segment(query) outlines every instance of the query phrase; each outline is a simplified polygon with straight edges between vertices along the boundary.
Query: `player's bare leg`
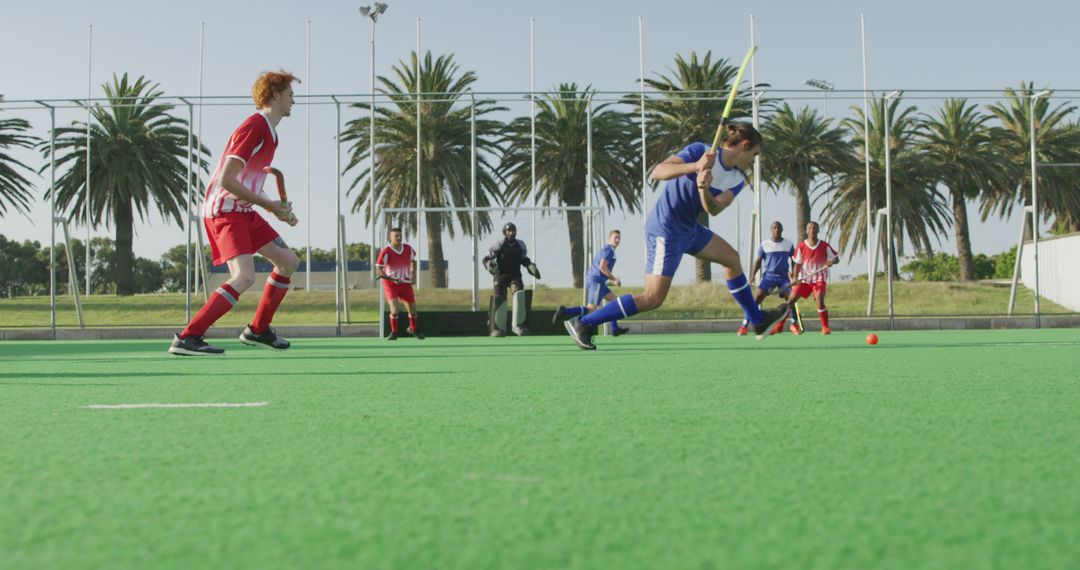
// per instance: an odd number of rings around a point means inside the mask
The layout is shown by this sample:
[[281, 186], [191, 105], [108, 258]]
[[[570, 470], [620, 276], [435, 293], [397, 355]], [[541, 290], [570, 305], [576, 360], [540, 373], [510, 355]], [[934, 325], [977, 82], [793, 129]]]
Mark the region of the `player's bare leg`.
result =
[[[242, 342], [251, 346], [261, 346], [277, 350], [284, 350], [290, 347], [291, 343], [285, 339], [277, 336], [270, 324], [275, 313], [288, 291], [291, 284], [291, 276], [299, 265], [299, 259], [287, 246], [282, 238], [278, 237], [259, 249], [258, 253], [273, 263], [274, 267], [266, 282], [258, 307], [251, 323], [239, 337]], [[253, 281], [254, 275], [253, 266], [251, 276]]]
[[762, 316], [760, 321], [752, 324], [756, 335], [759, 340], [771, 334], [775, 325], [786, 317], [789, 309], [786, 303], [772, 309], [761, 311], [746, 290], [749, 285], [742, 271], [739, 255], [730, 244], [715, 234], [704, 248], [695, 254], [697, 258], [719, 264], [724, 268], [730, 293], [749, 315], [753, 311], [759, 312]]
[[423, 340], [427, 337], [419, 330], [418, 323], [418, 316], [416, 310], [416, 304], [406, 301], [402, 301], [405, 305], [408, 313], [409, 323], [408, 332], [414, 336], [417, 340]]
[[389, 318], [391, 332], [385, 339], [389, 341], [394, 341], [398, 339], [399, 325], [399, 314], [400, 310], [399, 305], [399, 298], [387, 298], [390, 311]]

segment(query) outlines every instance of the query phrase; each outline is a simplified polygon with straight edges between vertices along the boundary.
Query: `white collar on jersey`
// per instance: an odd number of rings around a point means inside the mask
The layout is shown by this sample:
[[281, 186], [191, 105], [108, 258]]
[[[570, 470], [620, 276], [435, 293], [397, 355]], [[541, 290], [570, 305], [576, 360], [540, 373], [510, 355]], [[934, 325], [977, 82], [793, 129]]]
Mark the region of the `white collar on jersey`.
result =
[[394, 246], [388, 244], [387, 247], [393, 251], [398, 254], [400, 254], [404, 251], [404, 247], [407, 245], [403, 241], [401, 249], [397, 249], [393, 247]]
[[277, 143], [277, 137], [276, 130], [266, 113], [259, 112], [260, 115], [266, 120], [267, 124], [271, 131], [273, 138], [274, 142]]
[[816, 245], [810, 245], [808, 239], [809, 238], [805, 239], [803, 243], [808, 247], [812, 249], [815, 249], [823, 243], [823, 241], [819, 239], [818, 240]]

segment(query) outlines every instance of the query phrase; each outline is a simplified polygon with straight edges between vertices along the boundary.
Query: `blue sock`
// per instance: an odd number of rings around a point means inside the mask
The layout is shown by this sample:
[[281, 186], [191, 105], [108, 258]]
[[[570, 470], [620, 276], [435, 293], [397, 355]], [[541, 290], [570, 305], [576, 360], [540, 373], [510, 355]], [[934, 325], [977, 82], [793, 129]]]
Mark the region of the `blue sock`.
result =
[[613, 331], [619, 328], [618, 321], [619, 320], [614, 320], [609, 323], [611, 323], [612, 331]]
[[639, 312], [631, 294], [626, 294], [612, 302], [606, 304], [602, 307], [582, 317], [581, 322], [588, 326], [594, 326], [598, 325], [621, 318], [628, 318]]
[[586, 311], [586, 307], [582, 306], [578, 306], [574, 307], [564, 307], [564, 315], [569, 317], [583, 315]]
[[736, 301], [742, 308], [748, 321], [753, 324], [761, 322], [764, 317], [763, 313], [756, 303], [745, 274], [741, 274], [734, 279], [727, 280], [729, 291]]

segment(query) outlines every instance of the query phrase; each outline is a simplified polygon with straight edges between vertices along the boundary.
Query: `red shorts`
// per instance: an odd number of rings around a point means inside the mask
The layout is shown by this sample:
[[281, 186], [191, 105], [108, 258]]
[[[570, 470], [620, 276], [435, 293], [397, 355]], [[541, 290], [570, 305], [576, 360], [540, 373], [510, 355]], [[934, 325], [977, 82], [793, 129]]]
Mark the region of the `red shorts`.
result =
[[213, 265], [220, 265], [240, 255], [253, 254], [280, 235], [257, 212], [232, 212], [213, 218], [203, 218], [211, 248]]
[[395, 300], [399, 299], [408, 303], [415, 303], [415, 295], [412, 285], [408, 283], [395, 283], [384, 280], [383, 283], [384, 292], [387, 300]]
[[826, 292], [826, 281], [820, 281], [813, 283], [800, 283], [793, 286], [792, 290], [797, 299], [804, 299], [809, 297], [812, 293], [816, 296], [820, 296]]

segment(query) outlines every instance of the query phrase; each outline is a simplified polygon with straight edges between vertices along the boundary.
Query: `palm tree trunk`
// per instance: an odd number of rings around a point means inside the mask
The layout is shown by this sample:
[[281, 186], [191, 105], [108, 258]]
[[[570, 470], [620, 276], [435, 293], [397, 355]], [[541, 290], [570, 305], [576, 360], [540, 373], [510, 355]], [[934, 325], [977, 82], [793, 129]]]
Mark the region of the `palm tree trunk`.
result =
[[953, 215], [960, 275], [960, 281], [974, 281], [975, 276], [965, 199], [963, 194], [959, 191], [950, 189], [953, 203]]
[[[706, 283], [712, 281], [711, 263], [705, 260], [695, 258], [695, 274], [697, 283]], [[698, 217], [698, 223], [707, 227], [709, 226], [709, 216], [707, 212], [701, 212]]]
[[442, 242], [442, 214], [428, 213], [425, 217], [425, 223], [427, 234], [429, 265], [430, 285], [435, 288], [444, 288], [448, 286]]
[[800, 242], [806, 239], [806, 226], [811, 220], [811, 209], [809, 195], [809, 180], [805, 184], [801, 184], [797, 185], [795, 194], [796, 202], [796, 214], [797, 234]]
[[[583, 215], [581, 211], [577, 210], [567, 210], [567, 220], [571, 252], [570, 260], [573, 278], [573, 288], [579, 288], [583, 287], [584, 232]], [[568, 204], [568, 206], [576, 206], [581, 204]]]
[[117, 202], [115, 213], [116, 235], [116, 294], [125, 296], [134, 295], [134, 276], [133, 233], [134, 219], [131, 201], [121, 201]]

